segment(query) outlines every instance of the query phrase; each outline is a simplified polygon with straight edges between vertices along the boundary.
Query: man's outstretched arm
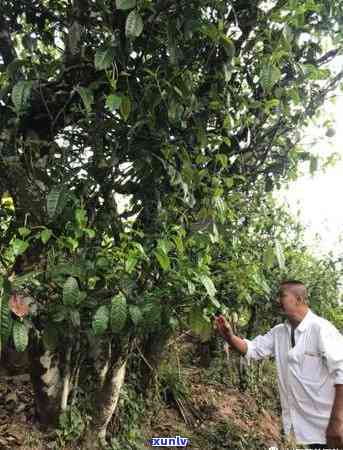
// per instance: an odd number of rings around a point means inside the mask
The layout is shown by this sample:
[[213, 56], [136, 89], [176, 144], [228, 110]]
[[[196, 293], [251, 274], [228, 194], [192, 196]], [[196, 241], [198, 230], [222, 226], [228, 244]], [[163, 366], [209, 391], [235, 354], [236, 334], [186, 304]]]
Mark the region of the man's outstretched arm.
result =
[[263, 335], [260, 335], [251, 340], [245, 338], [243, 339], [235, 335], [230, 325], [223, 316], [215, 317], [215, 319], [218, 330], [224, 339], [236, 350], [243, 354], [248, 359], [259, 360], [270, 356], [274, 356], [274, 329], [272, 329], [267, 333]]
[[215, 318], [218, 330], [221, 335], [228, 344], [233, 348], [243, 354], [247, 354], [248, 346], [245, 340], [234, 334], [231, 325], [227, 322], [223, 316], [220, 316]]

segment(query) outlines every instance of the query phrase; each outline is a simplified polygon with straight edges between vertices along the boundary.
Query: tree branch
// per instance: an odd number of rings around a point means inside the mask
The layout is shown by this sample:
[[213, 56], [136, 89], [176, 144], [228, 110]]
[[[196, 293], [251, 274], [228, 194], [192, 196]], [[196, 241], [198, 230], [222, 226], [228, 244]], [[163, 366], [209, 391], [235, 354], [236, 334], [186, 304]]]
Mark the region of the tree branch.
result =
[[7, 66], [17, 57], [16, 52], [13, 45], [8, 27], [4, 15], [0, 15], [0, 53], [3, 59], [5, 66]]

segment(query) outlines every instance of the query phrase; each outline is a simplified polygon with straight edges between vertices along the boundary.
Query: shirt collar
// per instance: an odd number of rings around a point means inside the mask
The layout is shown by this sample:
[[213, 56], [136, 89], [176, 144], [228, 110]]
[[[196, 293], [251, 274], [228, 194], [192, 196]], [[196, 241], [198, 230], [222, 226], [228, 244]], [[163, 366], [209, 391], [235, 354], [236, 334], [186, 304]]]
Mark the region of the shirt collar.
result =
[[[309, 308], [306, 314], [300, 323], [295, 329], [300, 331], [298, 332], [302, 332], [306, 330], [310, 324], [314, 316], [314, 314], [311, 310], [310, 308]], [[291, 325], [288, 319], [286, 319], [285, 322], [286, 325], [290, 330], [291, 326]]]

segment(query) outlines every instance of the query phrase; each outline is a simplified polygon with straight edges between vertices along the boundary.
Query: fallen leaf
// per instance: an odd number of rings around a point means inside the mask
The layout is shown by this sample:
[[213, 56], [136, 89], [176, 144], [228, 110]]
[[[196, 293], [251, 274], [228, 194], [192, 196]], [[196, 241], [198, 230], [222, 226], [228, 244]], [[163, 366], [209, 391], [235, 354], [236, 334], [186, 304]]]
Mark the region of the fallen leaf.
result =
[[27, 316], [29, 312], [29, 308], [23, 296], [16, 293], [14, 293], [11, 297], [9, 303], [10, 308], [12, 312], [16, 315], [21, 318]]
[[10, 392], [10, 393], [6, 395], [5, 399], [6, 403], [10, 402], [11, 401], [17, 402], [18, 398], [16, 392]]

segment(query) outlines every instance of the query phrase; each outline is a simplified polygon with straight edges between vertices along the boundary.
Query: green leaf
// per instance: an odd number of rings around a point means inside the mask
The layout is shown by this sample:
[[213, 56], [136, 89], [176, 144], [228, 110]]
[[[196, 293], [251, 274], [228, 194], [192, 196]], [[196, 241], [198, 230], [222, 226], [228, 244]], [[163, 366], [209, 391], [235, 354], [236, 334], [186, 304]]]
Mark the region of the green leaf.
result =
[[161, 252], [166, 254], [166, 256], [172, 247], [172, 243], [169, 241], [165, 239], [158, 239], [157, 244], [157, 250]]
[[105, 50], [97, 50], [95, 55], [95, 59], [94, 62], [96, 70], [102, 70], [110, 68], [113, 64], [113, 59], [114, 55], [113, 52], [113, 48], [110, 47]]
[[47, 229], [42, 230], [41, 234], [40, 232], [40, 237], [43, 243], [46, 244], [49, 240], [52, 235], [52, 230], [45, 228]]
[[126, 20], [125, 32], [127, 37], [131, 37], [133, 38], [138, 37], [141, 35], [144, 26], [142, 17], [141, 16], [136, 10], [132, 10], [129, 14]]
[[70, 236], [68, 236], [65, 240], [65, 246], [73, 251], [74, 251], [78, 248], [79, 244], [78, 240], [75, 239]]
[[15, 279], [12, 280], [12, 286], [15, 288], [17, 288], [27, 283], [33, 284], [32, 283], [36, 278], [39, 275], [43, 273], [43, 271], [32, 271], [22, 275], [16, 276]]
[[217, 308], [220, 308], [221, 305], [219, 301], [214, 297], [210, 297], [210, 300], [213, 305]]
[[17, 256], [22, 254], [26, 251], [29, 246], [29, 243], [20, 239], [16, 239], [11, 243], [14, 255]]
[[277, 240], [275, 240], [275, 254], [277, 258], [280, 269], [283, 270], [285, 269], [285, 259], [282, 247], [279, 241]]
[[[81, 325], [81, 320], [80, 313], [79, 311], [74, 309], [70, 313], [70, 317], [72, 324], [75, 328], [79, 328]], [[87, 293], [83, 293], [81, 294], [85, 294]]]
[[61, 196], [62, 190], [63, 189], [59, 186], [54, 186], [48, 194], [47, 197], [47, 212], [50, 219], [54, 217], [57, 211], [58, 204]]
[[127, 96], [123, 96], [122, 99], [120, 106], [120, 112], [124, 120], [127, 121], [131, 111], [131, 102], [129, 97]]
[[18, 73], [23, 65], [23, 61], [17, 58], [14, 59], [14, 60], [9, 63], [6, 67], [6, 72], [10, 80], [15, 80]]
[[58, 338], [58, 328], [51, 324], [49, 324], [43, 331], [43, 333], [42, 338], [45, 349], [52, 352], [53, 351], [57, 348], [59, 339]]
[[50, 270], [52, 280], [53, 279], [58, 278], [62, 275], [67, 275], [75, 277], [82, 278], [82, 274], [83, 274], [85, 269], [84, 266], [70, 263], [63, 263], [63, 262], [53, 266]]
[[161, 324], [161, 309], [160, 305], [153, 301], [147, 301], [144, 305], [142, 309], [143, 319], [143, 325], [146, 332], [150, 332], [156, 329], [158, 329]]
[[187, 280], [187, 285], [189, 294], [192, 295], [195, 293], [196, 289], [196, 287], [194, 283], [193, 283], [189, 280]]
[[225, 52], [227, 54], [228, 60], [229, 61], [233, 60], [232, 59], [235, 55], [235, 47], [234, 43], [231, 39], [224, 35], [223, 37], [222, 35], [222, 41]]
[[228, 177], [224, 179], [224, 181], [227, 187], [230, 189], [234, 186], [234, 181], [233, 177]]
[[96, 235], [96, 233], [94, 229], [90, 229], [86, 228], [83, 230], [86, 235], [87, 233], [87, 236], [91, 239], [95, 237]]
[[69, 310], [62, 305], [58, 305], [54, 308], [54, 312], [52, 314], [52, 320], [55, 322], [61, 322], [65, 320], [68, 316], [69, 314]]
[[135, 326], [136, 326], [142, 321], [143, 317], [143, 315], [139, 307], [135, 305], [130, 305], [129, 308], [130, 317]]
[[336, 132], [334, 128], [329, 127], [326, 132], [325, 135], [330, 138], [333, 138], [331, 137], [335, 136]]
[[18, 230], [19, 234], [24, 238], [31, 233], [31, 230], [25, 227], [20, 227]]
[[273, 66], [270, 62], [266, 62], [263, 66], [260, 75], [260, 81], [263, 88], [267, 92], [271, 90], [276, 83], [280, 80], [281, 76], [281, 72], [279, 68], [275, 66]]
[[218, 162], [220, 162], [221, 166], [224, 168], [226, 168], [228, 165], [228, 159], [227, 155], [223, 154], [217, 154], [216, 157], [215, 157]]
[[85, 107], [87, 113], [90, 113], [92, 109], [92, 105], [94, 102], [94, 96], [92, 90], [88, 88], [83, 87], [79, 87], [77, 90], [79, 93], [81, 97]]
[[106, 106], [112, 113], [119, 109], [120, 108], [122, 100], [122, 97], [112, 94], [108, 96], [106, 100]]
[[125, 10], [134, 8], [136, 5], [136, 0], [116, 0], [116, 8], [118, 9]]
[[14, 86], [12, 92], [12, 101], [15, 107], [15, 108], [18, 112], [22, 110], [26, 107], [31, 94], [33, 83], [32, 81], [18, 81]]
[[110, 315], [109, 317], [109, 310], [107, 306], [103, 305], [98, 308], [94, 316], [92, 324], [92, 327], [95, 335], [99, 336], [105, 333], [108, 327]]
[[13, 321], [11, 317], [11, 312], [9, 306], [9, 295], [2, 292], [2, 295], [0, 292], [0, 357], [1, 355], [1, 350], [6, 344], [11, 333], [12, 329]]
[[143, 247], [139, 242], [132, 242], [132, 246], [136, 248], [141, 256], [147, 258], [147, 256]]
[[135, 267], [137, 263], [138, 259], [135, 253], [130, 253], [125, 263], [125, 270], [129, 273], [131, 273]]
[[184, 252], [184, 248], [182, 236], [178, 235], [173, 238], [177, 251], [179, 254], [183, 254]]
[[282, 33], [284, 38], [287, 43], [288, 44], [289, 44], [293, 41], [294, 35], [292, 30], [290, 26], [286, 23], [283, 28]]
[[67, 306], [73, 306], [78, 304], [79, 302], [79, 288], [77, 280], [73, 277], [69, 276], [71, 277], [68, 277], [64, 284], [63, 289], [63, 304]]
[[317, 171], [318, 167], [318, 158], [317, 158], [313, 156], [311, 156], [310, 161], [310, 174], [312, 175]]
[[275, 252], [273, 248], [269, 246], [265, 252], [264, 257], [264, 262], [268, 268], [272, 267], [274, 263], [275, 257]]
[[168, 256], [168, 255], [161, 251], [156, 250], [154, 253], [159, 263], [159, 264], [163, 270], [170, 270], [170, 259]]
[[216, 293], [216, 289], [213, 282], [210, 277], [209, 277], [206, 275], [201, 275], [200, 274], [199, 279], [206, 289], [207, 292], [210, 297], [214, 297]]
[[87, 217], [87, 213], [84, 209], [80, 208], [77, 208], [75, 212], [75, 218], [78, 225], [82, 228], [86, 226], [88, 218]]
[[204, 342], [208, 341], [210, 337], [212, 332], [212, 328], [211, 323], [207, 321], [204, 317], [201, 309], [199, 308], [195, 308], [197, 309], [192, 310], [189, 316], [189, 324], [191, 329], [195, 334], [199, 336], [201, 341]]
[[121, 293], [112, 298], [111, 304], [110, 323], [110, 327], [113, 332], [116, 333], [120, 332], [124, 327], [126, 323], [127, 317], [127, 307], [126, 300], [125, 296]]
[[13, 326], [13, 339], [15, 347], [18, 352], [22, 352], [27, 348], [28, 342], [28, 330], [24, 323], [18, 321], [14, 321]]

